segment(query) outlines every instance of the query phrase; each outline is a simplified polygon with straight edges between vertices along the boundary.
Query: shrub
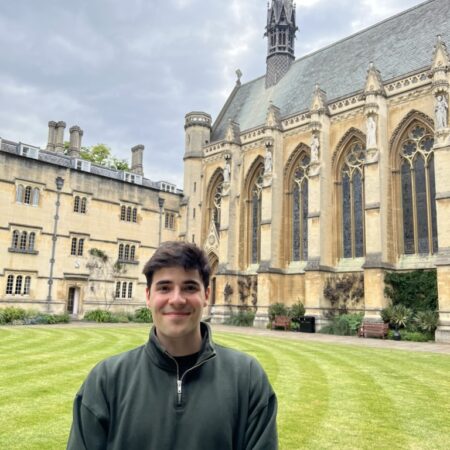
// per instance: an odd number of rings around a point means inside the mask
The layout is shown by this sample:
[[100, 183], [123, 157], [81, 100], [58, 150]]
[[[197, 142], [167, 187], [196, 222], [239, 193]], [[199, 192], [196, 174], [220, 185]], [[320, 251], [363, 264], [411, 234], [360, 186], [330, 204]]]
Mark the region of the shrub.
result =
[[413, 316], [413, 311], [402, 304], [397, 304], [392, 307], [392, 312], [391, 323], [394, 325], [396, 329], [400, 328], [404, 328], [411, 323]]
[[304, 303], [298, 302], [294, 304], [293, 304], [288, 311], [288, 314], [290, 318], [291, 318], [293, 322], [299, 322], [301, 318], [303, 318], [305, 314], [305, 308], [303, 304]]
[[282, 303], [274, 303], [269, 306], [268, 310], [268, 314], [270, 321], [274, 321], [276, 316], [287, 316], [288, 314], [288, 308]]
[[393, 305], [401, 304], [415, 311], [429, 310], [433, 311], [437, 309], [437, 276], [435, 270], [416, 270], [411, 272], [403, 273], [394, 272], [386, 274], [384, 280], [386, 284], [385, 293], [392, 301]]
[[14, 321], [23, 321], [27, 316], [27, 312], [25, 309], [16, 307], [7, 307], [2, 310], [2, 317], [3, 323], [11, 323]]
[[331, 324], [325, 326], [321, 328], [320, 333], [326, 334], [343, 335], [356, 335], [358, 329], [361, 325], [364, 316], [360, 313], [356, 314], [344, 314], [334, 317]]
[[434, 333], [437, 327], [439, 319], [439, 314], [435, 311], [427, 310], [429, 311], [418, 311], [416, 318], [417, 327], [422, 331], [428, 333]]
[[149, 323], [153, 322], [151, 310], [147, 307], [143, 307], [136, 310], [134, 316], [133, 320], [137, 322]]
[[[431, 333], [427, 333], [402, 329], [403, 330], [399, 330], [401, 336], [401, 340], [407, 341], [420, 342], [426, 342], [432, 340], [434, 340], [433, 336]], [[394, 337], [394, 331], [390, 330], [389, 329], [388, 335], [388, 339], [393, 339]]]
[[381, 310], [380, 314], [382, 319], [384, 323], [388, 323], [391, 324], [392, 322], [393, 311], [393, 307], [391, 306], [389, 306]]
[[118, 322], [118, 321], [113, 315], [110, 311], [109, 311], [97, 309], [87, 312], [84, 316], [84, 320], [89, 321], [93, 321], [101, 323], [108, 322]]
[[252, 326], [254, 321], [255, 315], [256, 314], [252, 311], [246, 310], [240, 310], [237, 314], [233, 314], [225, 320], [224, 324], [228, 325], [239, 326]]

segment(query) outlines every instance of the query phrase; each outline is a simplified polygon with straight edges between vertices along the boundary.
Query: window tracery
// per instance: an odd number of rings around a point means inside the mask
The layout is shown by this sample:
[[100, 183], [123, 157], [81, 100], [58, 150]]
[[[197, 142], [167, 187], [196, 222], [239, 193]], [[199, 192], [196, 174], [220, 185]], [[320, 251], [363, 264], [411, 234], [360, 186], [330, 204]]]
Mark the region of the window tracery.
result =
[[431, 130], [419, 122], [414, 122], [407, 130], [404, 138], [400, 145], [400, 161], [403, 231], [403, 254], [429, 254], [436, 253], [438, 249], [435, 192], [434, 156], [433, 152], [434, 138]]
[[304, 261], [308, 259], [308, 182], [308, 169], [310, 162], [310, 158], [307, 154], [303, 154], [300, 158], [293, 172], [292, 189], [292, 261]]
[[341, 175], [342, 223], [342, 246], [344, 258], [355, 258], [364, 256], [365, 252], [364, 219], [364, 164], [366, 156], [366, 151], [364, 145], [359, 140], [355, 140], [350, 145], [345, 155], [341, 171]]
[[260, 167], [257, 172], [251, 187], [250, 210], [250, 263], [253, 264], [260, 262], [261, 230], [261, 202], [263, 183], [264, 167]]

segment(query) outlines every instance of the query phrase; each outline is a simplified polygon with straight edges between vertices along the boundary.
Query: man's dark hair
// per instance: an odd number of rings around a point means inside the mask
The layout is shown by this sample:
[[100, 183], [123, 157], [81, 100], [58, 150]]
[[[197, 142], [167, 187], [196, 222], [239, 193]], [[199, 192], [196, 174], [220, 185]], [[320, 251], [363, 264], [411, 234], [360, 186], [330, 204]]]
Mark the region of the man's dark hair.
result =
[[146, 277], [148, 289], [152, 283], [153, 274], [157, 271], [163, 268], [174, 267], [182, 267], [186, 270], [198, 270], [200, 276], [202, 280], [205, 290], [209, 285], [210, 275], [211, 271], [209, 263], [205, 252], [194, 244], [178, 241], [169, 241], [161, 244], [147, 263], [143, 269], [143, 273]]

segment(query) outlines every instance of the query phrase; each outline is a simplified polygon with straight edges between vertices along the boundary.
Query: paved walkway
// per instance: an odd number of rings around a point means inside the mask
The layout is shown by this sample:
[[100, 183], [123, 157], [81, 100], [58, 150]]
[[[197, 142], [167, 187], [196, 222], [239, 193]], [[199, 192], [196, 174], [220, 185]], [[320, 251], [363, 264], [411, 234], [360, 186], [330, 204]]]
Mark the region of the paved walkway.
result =
[[262, 329], [250, 327], [237, 327], [225, 325], [219, 325], [213, 324], [212, 327], [214, 331], [227, 333], [228, 332], [239, 334], [246, 334], [271, 337], [301, 341], [310, 341], [334, 344], [344, 344], [362, 346], [374, 348], [381, 348], [393, 350], [400, 350], [439, 353], [450, 355], [450, 344], [430, 342], [423, 343], [417, 342], [397, 341], [375, 338], [363, 338], [352, 336], [340, 336], [317, 333], [305, 333], [275, 330]]
[[[375, 338], [362, 338], [351, 336], [340, 336], [317, 333], [305, 333], [275, 330], [263, 329], [251, 327], [239, 327], [224, 325], [212, 324], [212, 329], [219, 332], [271, 337], [294, 340], [320, 342], [334, 344], [356, 345], [374, 348], [381, 348], [393, 350], [398, 350], [426, 352], [446, 354], [450, 355], [450, 343], [439, 343], [429, 342], [423, 343], [415, 342], [397, 341]], [[74, 321], [69, 324], [53, 325], [49, 325], [52, 327], [87, 327], [100, 326], [94, 322]], [[125, 327], [142, 326], [142, 324], [130, 323], [115, 323], [113, 324], [101, 324], [102, 327]]]

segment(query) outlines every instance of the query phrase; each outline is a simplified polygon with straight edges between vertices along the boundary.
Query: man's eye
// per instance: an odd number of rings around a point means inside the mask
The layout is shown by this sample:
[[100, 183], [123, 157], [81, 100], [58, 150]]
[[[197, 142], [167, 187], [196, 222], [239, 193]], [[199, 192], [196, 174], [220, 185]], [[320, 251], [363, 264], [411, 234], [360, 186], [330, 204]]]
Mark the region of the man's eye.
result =
[[196, 292], [198, 289], [199, 288], [195, 285], [189, 285], [184, 287], [185, 291], [192, 292]]
[[157, 292], [167, 292], [169, 291], [169, 287], [167, 286], [159, 286], [157, 290], [159, 291]]

